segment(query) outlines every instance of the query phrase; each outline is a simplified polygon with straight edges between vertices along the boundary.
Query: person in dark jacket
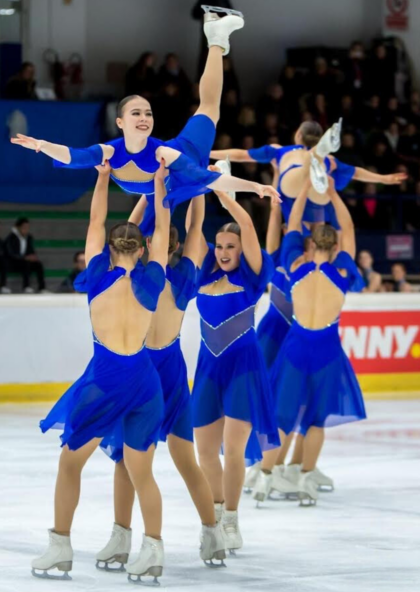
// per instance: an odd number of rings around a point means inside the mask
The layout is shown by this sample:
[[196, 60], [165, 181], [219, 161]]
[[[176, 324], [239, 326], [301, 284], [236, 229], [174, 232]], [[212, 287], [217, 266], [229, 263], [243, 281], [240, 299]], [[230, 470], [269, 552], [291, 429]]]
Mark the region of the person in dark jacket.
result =
[[4, 243], [0, 238], [0, 294], [10, 294], [11, 290], [7, 286], [7, 262], [5, 254], [5, 247]]
[[16, 222], [10, 233], [6, 238], [5, 243], [5, 248], [8, 271], [21, 273], [23, 280], [23, 292], [29, 294], [34, 293], [34, 289], [30, 285], [30, 277], [32, 273], [36, 273], [38, 284], [38, 290], [42, 293], [46, 292], [45, 287], [44, 268], [35, 251], [33, 237], [29, 234], [30, 224], [27, 218], [21, 217]]
[[85, 256], [84, 251], [79, 251], [74, 254], [73, 261], [74, 264], [72, 272], [69, 275], [60, 285], [57, 291], [60, 293], [72, 293], [76, 292], [73, 286], [75, 280], [80, 273], [86, 269]]

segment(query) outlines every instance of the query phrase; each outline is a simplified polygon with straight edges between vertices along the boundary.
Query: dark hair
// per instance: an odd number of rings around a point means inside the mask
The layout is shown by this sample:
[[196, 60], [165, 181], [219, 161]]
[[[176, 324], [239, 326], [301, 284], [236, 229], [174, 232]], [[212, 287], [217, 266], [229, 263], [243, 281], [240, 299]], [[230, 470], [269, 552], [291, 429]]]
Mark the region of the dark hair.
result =
[[20, 217], [16, 220], [15, 225], [15, 227], [20, 228], [21, 226], [25, 224], [29, 224], [29, 219], [25, 217]]
[[391, 271], [395, 266], [398, 266], [402, 268], [405, 274], [407, 271], [407, 269], [405, 264], [401, 262], [394, 262], [391, 267]]
[[118, 104], [117, 109], [117, 116], [118, 118], [122, 118], [125, 106], [131, 101], [135, 99], [140, 99], [144, 98], [139, 95], [129, 95], [121, 100]]
[[315, 227], [312, 231], [312, 240], [314, 241], [316, 249], [318, 250], [330, 252], [333, 248], [338, 242], [338, 236], [337, 232], [331, 225], [327, 224], [323, 224]]
[[306, 121], [300, 125], [299, 130], [302, 136], [302, 141], [305, 146], [309, 148], [312, 148], [317, 145], [319, 141], [323, 134], [323, 130], [319, 123], [312, 121]]
[[177, 249], [177, 248], [179, 241], [179, 235], [177, 227], [171, 223], [170, 227], [169, 238], [169, 245], [168, 254], [170, 255], [174, 253]]
[[22, 63], [20, 68], [20, 72], [23, 72], [26, 68], [30, 67], [33, 68], [35, 67], [33, 63], [29, 61], [26, 61]]
[[137, 225], [129, 222], [118, 224], [111, 228], [108, 239], [109, 245], [119, 254], [132, 254], [141, 248], [143, 244], [143, 237]]
[[77, 263], [78, 259], [80, 255], [85, 255], [85, 252], [83, 251], [78, 251], [74, 254], [73, 258], [73, 262], [76, 263]]
[[240, 227], [237, 223], [233, 222], [231, 222], [224, 225], [217, 231], [216, 236], [220, 233], [229, 232], [235, 234], [240, 238], [241, 236], [241, 231]]

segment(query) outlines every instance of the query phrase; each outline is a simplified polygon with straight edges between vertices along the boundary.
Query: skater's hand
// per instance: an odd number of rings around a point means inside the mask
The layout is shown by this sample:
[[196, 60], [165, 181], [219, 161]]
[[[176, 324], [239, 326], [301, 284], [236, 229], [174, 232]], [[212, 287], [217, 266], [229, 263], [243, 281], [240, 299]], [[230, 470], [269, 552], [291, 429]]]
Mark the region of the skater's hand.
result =
[[221, 173], [220, 169], [218, 169], [220, 168], [214, 165], [209, 165], [208, 168], [209, 171], [214, 172]]
[[383, 175], [382, 180], [383, 184], [388, 185], [398, 185], [407, 180], [408, 176], [406, 173], [394, 173], [396, 174]]
[[261, 199], [267, 196], [270, 197], [272, 205], [273, 204], [277, 204], [281, 203], [282, 200], [281, 200], [278, 192], [271, 186], [267, 185], [263, 185], [256, 183], [255, 186], [255, 191]]
[[111, 171], [111, 167], [108, 160], [105, 160], [104, 163], [95, 167], [99, 174], [100, 175], [109, 175]]
[[162, 182], [160, 183], [164, 184], [164, 180], [167, 174], [166, 170], [165, 169], [165, 160], [162, 158], [160, 162], [160, 165], [158, 170], [156, 171], [155, 176], [155, 181]]
[[30, 137], [18, 133], [16, 138], [11, 138], [10, 140], [12, 144], [19, 145], [23, 147], [31, 150], [35, 150], [37, 153], [40, 152], [45, 142], [42, 140], [40, 140]]

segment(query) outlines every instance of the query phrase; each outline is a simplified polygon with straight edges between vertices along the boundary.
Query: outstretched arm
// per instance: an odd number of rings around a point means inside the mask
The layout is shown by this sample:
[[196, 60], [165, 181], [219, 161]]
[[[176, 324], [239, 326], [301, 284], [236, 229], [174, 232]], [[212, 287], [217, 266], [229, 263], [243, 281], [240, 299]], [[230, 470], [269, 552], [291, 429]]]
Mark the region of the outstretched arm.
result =
[[265, 145], [259, 148], [247, 150], [233, 149], [211, 151], [210, 158], [218, 160], [228, 158], [232, 162], [250, 162], [269, 163], [278, 156], [278, 150], [282, 147], [277, 144], [272, 144], [268, 145]]
[[395, 173], [387, 175], [383, 175], [375, 173], [363, 168], [356, 167], [354, 176], [353, 177], [354, 180], [363, 182], [368, 183], [379, 183], [387, 185], [399, 185], [407, 179], [407, 174], [403, 173]]
[[133, 223], [139, 226], [143, 220], [145, 211], [147, 206], [147, 199], [145, 195], [142, 195], [138, 202], [134, 208], [130, 216], [128, 221]]
[[342, 250], [346, 251], [354, 260], [356, 252], [355, 235], [354, 225], [350, 214], [346, 206], [336, 191], [333, 180], [329, 177], [329, 186], [328, 193], [329, 195], [336, 214], [337, 220], [341, 228], [342, 234], [341, 238]]
[[[92, 151], [95, 147], [83, 149], [71, 149], [65, 146], [48, 142], [44, 140], [40, 140], [20, 134], [15, 138], [11, 138], [11, 143], [15, 144], [34, 151], [38, 153], [41, 152], [54, 159], [64, 164], [71, 164], [75, 156], [80, 155], [83, 160], [83, 157], [89, 157], [89, 161], [86, 165], [86, 168], [102, 164], [113, 156], [114, 152], [114, 147], [110, 145], [98, 145], [102, 151], [98, 150], [98, 154], [92, 155]], [[73, 151], [73, 159], [71, 153]]]
[[228, 149], [226, 150], [212, 150], [210, 153], [210, 158], [216, 160], [223, 160], [227, 158], [232, 162], [256, 162], [249, 154], [248, 150], [238, 149]]
[[96, 167], [99, 173], [92, 199], [90, 213], [90, 218], [85, 248], [86, 264], [96, 255], [102, 252], [105, 244], [105, 224], [107, 216], [108, 206], [108, 194], [110, 170], [110, 166], [107, 161], [105, 164]]
[[189, 226], [183, 250], [183, 256], [187, 257], [197, 266], [202, 263], [203, 243], [204, 239], [205, 249], [207, 249], [202, 231], [205, 212], [205, 199], [203, 194], [191, 200], [188, 212], [189, 218], [188, 222]]
[[[266, 238], [266, 248], [268, 253], [271, 254], [275, 252], [280, 247], [281, 237], [282, 214], [281, 209], [278, 204], [273, 204], [272, 202], [271, 206]], [[277, 189], [280, 171], [275, 160], [271, 162], [274, 174], [273, 175], [272, 186]]]
[[165, 180], [165, 162], [162, 158], [158, 171], [156, 172], [154, 181], [155, 187], [155, 228], [149, 254], [149, 261], [154, 261], [158, 263], [164, 268], [166, 267], [168, 260], [169, 236], [170, 220], [170, 209], [163, 206], [163, 201], [166, 195]]

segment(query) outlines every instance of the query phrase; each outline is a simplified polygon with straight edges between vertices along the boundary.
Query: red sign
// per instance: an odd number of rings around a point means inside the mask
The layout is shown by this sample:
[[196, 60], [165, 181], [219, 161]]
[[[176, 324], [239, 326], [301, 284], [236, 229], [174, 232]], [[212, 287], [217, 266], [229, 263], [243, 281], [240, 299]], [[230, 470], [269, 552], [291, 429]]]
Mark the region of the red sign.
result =
[[387, 28], [392, 29], [404, 30], [408, 28], [409, 15], [408, 14], [409, 4], [409, 0], [386, 0], [386, 13], [385, 20]]
[[374, 374], [414, 372], [420, 373], [420, 311], [373, 311], [365, 312], [356, 311], [352, 312], [343, 312], [340, 321], [340, 333], [342, 345], [351, 362], [356, 374]]

